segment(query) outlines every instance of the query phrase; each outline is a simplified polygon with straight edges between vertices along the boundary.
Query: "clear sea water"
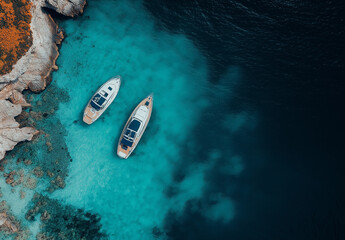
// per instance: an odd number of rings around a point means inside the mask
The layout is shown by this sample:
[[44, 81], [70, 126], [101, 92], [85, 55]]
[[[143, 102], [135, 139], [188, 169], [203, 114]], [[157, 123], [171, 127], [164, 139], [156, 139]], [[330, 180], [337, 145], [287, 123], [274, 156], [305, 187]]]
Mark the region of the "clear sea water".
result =
[[[27, 210], [33, 207], [28, 198], [15, 202], [16, 195], [1, 179], [0, 186], [7, 202], [11, 202], [12, 211], [32, 233], [32, 237], [41, 230], [60, 240], [59, 231], [66, 233], [70, 239], [166, 239], [187, 240], [232, 239], [239, 240], [344, 239], [345, 211], [344, 170], [345, 149], [343, 143], [345, 115], [343, 110], [345, 82], [344, 61], [341, 51], [345, 37], [343, 14], [345, 7], [344, 3], [305, 1], [275, 1], [257, 2], [242, 0], [235, 1], [133, 0], [90, 0], [83, 15], [75, 19], [57, 19], [66, 34], [57, 63], [59, 70], [53, 74], [53, 81], [46, 91], [34, 97], [32, 110], [50, 113], [37, 123], [37, 128], [45, 130], [49, 135], [15, 150], [12, 154], [32, 159], [34, 163], [66, 179], [66, 187], [51, 193], [45, 190], [51, 179], [45, 176], [35, 191], [50, 199], [48, 210], [53, 215], [52, 222], [44, 223], [39, 219], [42, 209], [33, 220], [24, 220]], [[154, 95], [154, 108], [150, 123], [139, 145], [129, 159], [123, 160], [116, 157], [116, 144], [125, 122], [136, 105], [152, 91]], [[113, 75], [122, 75], [122, 86], [116, 99], [99, 120], [89, 127], [82, 122], [83, 109], [95, 90]], [[52, 142], [53, 152], [46, 148], [46, 139]], [[8, 164], [6, 171], [18, 165]], [[29, 198], [34, 191], [28, 191]]]
[[[201, 196], [205, 180], [203, 165], [198, 165], [178, 184], [174, 183], [174, 167], [184, 161], [184, 151], [186, 147], [193, 151], [199, 150], [192, 132], [207, 108], [217, 102], [210, 102], [209, 95], [215, 94], [216, 89], [210, 87], [206, 59], [190, 40], [184, 34], [174, 34], [158, 29], [151, 14], [145, 9], [140, 1], [90, 1], [84, 15], [76, 20], [65, 21], [62, 25], [67, 35], [60, 51], [61, 55], [57, 63], [60, 69], [52, 75], [57, 86], [67, 91], [70, 98], [68, 102], [60, 104], [57, 115], [67, 132], [66, 141], [70, 155], [73, 161], [70, 165], [66, 188], [55, 193], [54, 198], [76, 207], [97, 213], [101, 216], [101, 222], [103, 229], [111, 239], [154, 239], [153, 229], [163, 229], [166, 215], [171, 211], [181, 212], [186, 202]], [[134, 153], [128, 160], [121, 160], [116, 155], [116, 147], [120, 133], [128, 117], [137, 104], [151, 92], [155, 93], [153, 115], [145, 133]], [[83, 109], [95, 90], [104, 82], [114, 75], [122, 75], [122, 84], [118, 95], [114, 102], [98, 121], [89, 127], [81, 121]], [[219, 205], [207, 210], [212, 218], [228, 221], [233, 217], [233, 207], [230, 199], [218, 195]], [[169, 196], [170, 187], [176, 189], [176, 194]], [[216, 148], [210, 158], [219, 157]]]
[[[67, 35], [58, 62], [60, 70], [53, 74], [54, 84], [68, 92], [69, 100], [60, 104], [57, 116], [67, 133], [65, 138], [69, 153], [73, 161], [69, 166], [69, 176], [66, 181], [66, 188], [55, 192], [52, 197], [64, 203], [100, 215], [102, 230], [111, 239], [305, 239], [311, 239], [313, 235], [330, 239], [337, 235], [344, 236], [344, 232], [329, 221], [344, 223], [343, 207], [327, 207], [319, 209], [319, 205], [337, 206], [335, 201], [344, 202], [336, 182], [341, 182], [339, 171], [344, 164], [338, 163], [338, 168], [326, 167], [327, 155], [338, 143], [327, 145], [324, 138], [340, 139], [338, 135], [314, 132], [321, 125], [338, 125], [343, 115], [329, 122], [323, 115], [333, 116], [328, 105], [339, 106], [343, 84], [338, 87], [342, 67], [335, 50], [344, 34], [336, 20], [341, 7], [327, 3], [315, 5], [275, 1], [261, 5], [247, 2], [167, 1], [106, 1], [90, 1], [83, 16], [75, 20], [68, 20], [61, 23]], [[128, 161], [116, 158], [115, 147], [122, 127], [136, 104], [151, 92], [155, 95], [152, 119], [138, 147]], [[122, 75], [123, 83], [117, 98], [101, 119], [90, 127], [81, 122], [83, 108], [95, 89], [111, 76]], [[318, 41], [332, 35], [333, 45]], [[329, 176], [320, 177], [325, 167], [330, 172]], [[329, 47], [324, 51], [315, 51], [320, 45]], [[341, 159], [340, 151], [333, 159]], [[326, 74], [333, 68], [333, 75]], [[316, 59], [329, 59], [320, 62]]]

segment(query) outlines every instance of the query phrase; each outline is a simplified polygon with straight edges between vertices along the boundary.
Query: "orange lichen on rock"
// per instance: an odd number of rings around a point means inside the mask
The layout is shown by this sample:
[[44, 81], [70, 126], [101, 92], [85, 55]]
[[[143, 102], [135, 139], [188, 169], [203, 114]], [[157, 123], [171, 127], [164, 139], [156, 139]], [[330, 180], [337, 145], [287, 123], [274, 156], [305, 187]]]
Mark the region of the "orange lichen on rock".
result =
[[28, 50], [32, 44], [32, 38], [31, 31], [30, 27], [31, 17], [30, 9], [32, 4], [31, 4], [30, 0], [0, 0], [0, 76], [11, 71], [13, 66]]

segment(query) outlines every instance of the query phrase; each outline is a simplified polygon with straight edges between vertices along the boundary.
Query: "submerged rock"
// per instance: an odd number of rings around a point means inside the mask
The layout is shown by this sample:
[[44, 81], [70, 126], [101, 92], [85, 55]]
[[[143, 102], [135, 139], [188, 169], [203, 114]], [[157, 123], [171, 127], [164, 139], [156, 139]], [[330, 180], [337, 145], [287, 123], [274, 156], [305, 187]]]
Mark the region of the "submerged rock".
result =
[[50, 178], [54, 177], [54, 173], [48, 170], [47, 170], [46, 174], [47, 172], [47, 174]]
[[42, 113], [33, 111], [30, 111], [30, 115], [33, 119], [38, 120], [42, 120], [42, 117], [43, 119]]
[[48, 211], [45, 210], [42, 214], [40, 218], [42, 221], [46, 221], [50, 219], [50, 213], [49, 215]]
[[155, 238], [159, 238], [163, 233], [156, 225], [152, 230], [152, 234]]
[[35, 189], [37, 184], [37, 182], [36, 178], [30, 177], [28, 177], [24, 182], [24, 186], [29, 189]]
[[109, 239], [104, 233], [101, 232], [100, 216], [66, 205], [62, 205], [59, 201], [51, 199], [43, 195], [35, 194], [33, 200], [34, 202], [32, 208], [27, 212], [26, 217], [27, 220], [31, 221], [35, 220], [35, 215], [41, 214], [41, 218], [42, 224], [40, 230], [41, 232], [37, 235], [37, 239], [45, 240], [48, 239], [64, 239], [68, 240], [77, 239], [89, 239], [98, 240]]
[[20, 114], [22, 110], [22, 106], [13, 104], [8, 101], [4, 100], [0, 100], [0, 160], [5, 156], [5, 152], [13, 149], [16, 144], [22, 141], [31, 140], [34, 135], [39, 132], [33, 128], [29, 127], [20, 128], [19, 123], [16, 122], [14, 118]]
[[65, 183], [62, 177], [61, 176], [57, 176], [54, 180], [51, 181], [52, 185], [56, 188], [63, 188], [65, 187]]
[[6, 214], [8, 213], [4, 212], [1, 212], [0, 215], [0, 231], [7, 231], [11, 233], [13, 233], [18, 232], [18, 228], [13, 220], [13, 217], [11, 220], [11, 217]]
[[21, 190], [20, 193], [20, 198], [23, 199], [25, 198], [26, 194], [27, 193]]
[[38, 233], [36, 237], [37, 240], [52, 240], [55, 238], [51, 237], [47, 237], [44, 233]]
[[11, 172], [7, 174], [5, 172], [4, 177], [6, 178], [5, 182], [8, 184], [12, 184], [14, 181], [14, 175], [16, 174], [15, 171], [11, 171]]
[[40, 168], [42, 167], [37, 166], [39, 167], [35, 167], [33, 171], [33, 173], [35, 176], [40, 178], [44, 176], [44, 173], [42, 169]]
[[51, 152], [53, 150], [52, 143], [48, 141], [46, 141], [46, 146], [48, 147], [48, 151]]
[[31, 165], [32, 163], [33, 162], [29, 159], [25, 159], [24, 162], [25, 165]]
[[10, 210], [5, 200], [0, 203], [0, 232], [4, 232], [6, 234], [10, 234], [19, 232], [20, 228], [20, 224], [19, 223], [15, 218], [15, 217], [10, 214]]

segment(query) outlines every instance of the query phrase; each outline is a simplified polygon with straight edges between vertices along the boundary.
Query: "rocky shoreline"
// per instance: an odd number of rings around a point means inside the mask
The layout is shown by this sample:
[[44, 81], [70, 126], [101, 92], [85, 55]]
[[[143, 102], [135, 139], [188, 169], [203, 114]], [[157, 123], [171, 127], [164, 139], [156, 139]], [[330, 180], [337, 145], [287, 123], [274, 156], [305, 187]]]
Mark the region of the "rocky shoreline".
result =
[[55, 63], [59, 54], [58, 50], [58, 46], [63, 39], [63, 34], [50, 15], [46, 12], [45, 8], [49, 8], [54, 10], [63, 15], [72, 17], [82, 13], [86, 2], [85, 0], [32, 0], [31, 15], [31, 28], [33, 43], [27, 52], [13, 67], [12, 71], [4, 75], [0, 76], [0, 114], [3, 113], [0, 117], [0, 160], [4, 157], [6, 151], [12, 150], [15, 145], [20, 141], [31, 140], [36, 131], [31, 128], [27, 128], [21, 129], [12, 118], [18, 115], [19, 108], [30, 106], [21, 93], [27, 89], [35, 92], [39, 92], [45, 89], [50, 80], [50, 75], [52, 71], [58, 69]]
[[[8, 239], [31, 239], [32, 235], [22, 219], [18, 219], [12, 212], [15, 201], [25, 201], [26, 205], [30, 205], [40, 178], [48, 179], [48, 185], [46, 190], [48, 193], [65, 186], [64, 180], [67, 175], [67, 163], [71, 159], [67, 156], [63, 156], [63, 160], [59, 160], [58, 156], [69, 153], [62, 147], [54, 152], [51, 142], [56, 136], [51, 136], [42, 130], [42, 123], [49, 113], [54, 112], [57, 106], [48, 102], [56, 101], [54, 93], [50, 93], [52, 100], [43, 100], [43, 104], [48, 104], [45, 108], [50, 111], [46, 113], [41, 113], [37, 110], [33, 112], [33, 108], [43, 108], [42, 104], [33, 103], [32, 98], [26, 98], [22, 91], [27, 90], [37, 93], [43, 91], [51, 81], [51, 72], [58, 69], [55, 63], [59, 55], [58, 46], [64, 38], [63, 33], [48, 12], [48, 8], [53, 10], [65, 16], [72, 17], [82, 13], [86, 0], [31, 0], [31, 21], [30, 25], [32, 38], [32, 44], [28, 51], [17, 62], [9, 73], [0, 76], [0, 172], [3, 172], [1, 179], [0, 196], [3, 200], [0, 203], [0, 235]], [[50, 222], [55, 221], [46, 210], [55, 208], [57, 212], [53, 217], [58, 219], [58, 211], [65, 208], [55, 202], [40, 214], [40, 221], [45, 224], [40, 226], [40, 231], [37, 235], [37, 239], [51, 239], [45, 235], [44, 230], [52, 227]], [[34, 162], [30, 159], [22, 158], [25, 154], [34, 155], [38, 148], [42, 148], [42, 141], [50, 154], [49, 159], [45, 158], [43, 162]], [[40, 145], [32, 150], [28, 147], [23, 147], [17, 150], [13, 148], [21, 142], [34, 140]], [[27, 220], [33, 221], [35, 213], [31, 211]], [[66, 233], [66, 239], [77, 230], [70, 228], [70, 233]], [[12, 150], [11, 155], [5, 158], [6, 152]], [[74, 213], [82, 215], [82, 211]], [[24, 111], [30, 106], [30, 111]], [[35, 144], [30, 143], [32, 149]], [[46, 196], [47, 202], [51, 201]]]
[[0, 155], [0, 159], [3, 159], [5, 155], [5, 151], [12, 150], [17, 143], [23, 141], [32, 139], [34, 135], [38, 133], [38, 131], [31, 127], [26, 127], [20, 128], [20, 124], [16, 121], [14, 117], [18, 116], [22, 111], [22, 106], [18, 104], [13, 104], [9, 101], [5, 100], [0, 100], [0, 120], [1, 118], [0, 127], [0, 148], [1, 146]]

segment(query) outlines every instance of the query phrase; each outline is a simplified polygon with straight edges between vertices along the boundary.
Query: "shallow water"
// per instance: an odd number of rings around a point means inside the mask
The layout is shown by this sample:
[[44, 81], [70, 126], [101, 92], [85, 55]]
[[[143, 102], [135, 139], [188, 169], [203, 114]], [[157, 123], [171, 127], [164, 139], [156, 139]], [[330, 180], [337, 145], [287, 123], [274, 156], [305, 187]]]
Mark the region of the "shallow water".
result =
[[[70, 98], [68, 102], [60, 104], [57, 116], [67, 131], [66, 142], [73, 161], [70, 165], [66, 188], [54, 193], [54, 197], [68, 204], [100, 214], [103, 229], [111, 239], [154, 239], [153, 228], [157, 236], [162, 227], [167, 213], [171, 211], [177, 212], [182, 211], [185, 203], [189, 200], [200, 197], [204, 181], [203, 168], [196, 169], [175, 187], [178, 194], [168, 196], [169, 187], [173, 182], [174, 165], [184, 160], [183, 147], [194, 148], [194, 142], [190, 135], [203, 110], [212, 103], [207, 99], [209, 85], [207, 79], [208, 72], [205, 58], [185, 36], [165, 32], [157, 29], [150, 14], [145, 11], [140, 2], [122, 1], [90, 1], [84, 15], [76, 20], [65, 21], [62, 25], [68, 36], [62, 46], [61, 55], [57, 62], [60, 69], [53, 76], [54, 80], [60, 88], [66, 90]], [[121, 160], [116, 155], [116, 147], [119, 135], [128, 117], [137, 104], [151, 92], [155, 93], [153, 114], [147, 129], [136, 150], [128, 160]], [[121, 75], [122, 83], [119, 93], [113, 104], [109, 107], [100, 119], [89, 127], [82, 122], [82, 113], [86, 103], [100, 85], [114, 75]], [[225, 200], [222, 204], [228, 207], [230, 203]]]

